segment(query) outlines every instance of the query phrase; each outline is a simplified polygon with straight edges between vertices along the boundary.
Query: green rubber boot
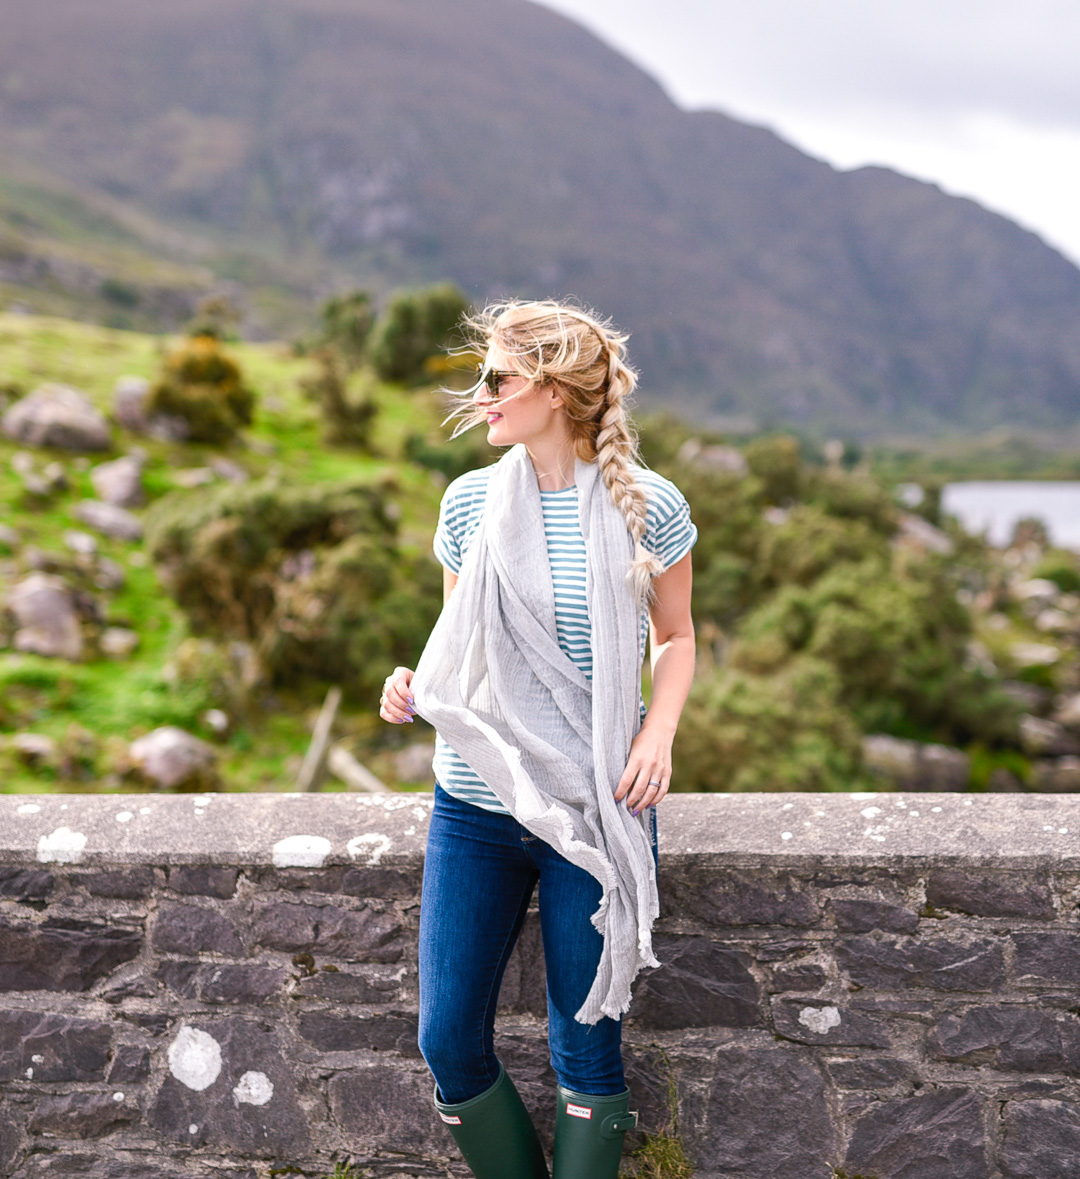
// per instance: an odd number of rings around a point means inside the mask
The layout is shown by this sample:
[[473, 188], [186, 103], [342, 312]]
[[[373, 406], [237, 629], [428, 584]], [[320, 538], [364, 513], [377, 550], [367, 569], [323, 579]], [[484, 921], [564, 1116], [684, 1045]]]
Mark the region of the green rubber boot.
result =
[[529, 1115], [511, 1079], [500, 1064], [499, 1078], [490, 1088], [476, 1097], [458, 1104], [444, 1103], [436, 1086], [434, 1104], [441, 1119], [449, 1130], [476, 1179], [548, 1179], [548, 1170], [542, 1147]]
[[629, 1110], [629, 1088], [617, 1095], [601, 1096], [578, 1093], [559, 1086], [557, 1090], [557, 1110], [553, 1170], [553, 1179], [617, 1179], [625, 1133], [637, 1125], [637, 1113]]

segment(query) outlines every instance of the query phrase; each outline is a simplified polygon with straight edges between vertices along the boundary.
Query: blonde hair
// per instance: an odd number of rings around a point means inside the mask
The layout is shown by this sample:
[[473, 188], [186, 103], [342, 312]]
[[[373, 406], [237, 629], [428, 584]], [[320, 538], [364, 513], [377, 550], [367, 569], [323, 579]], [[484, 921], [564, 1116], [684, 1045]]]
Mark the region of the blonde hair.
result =
[[[651, 595], [651, 578], [664, 570], [661, 561], [644, 547], [647, 505], [645, 492], [634, 473], [640, 463], [637, 442], [626, 411], [638, 377], [625, 358], [627, 337], [593, 312], [569, 302], [513, 300], [491, 305], [465, 321], [478, 346], [495, 346], [517, 373], [528, 379], [522, 392], [549, 385], [558, 387], [579, 459], [596, 462], [612, 500], [624, 517], [635, 547], [628, 579], [637, 600], [646, 601]], [[472, 401], [479, 383], [461, 396], [463, 403], [453, 416], [460, 418], [454, 436], [484, 421], [484, 412]]]

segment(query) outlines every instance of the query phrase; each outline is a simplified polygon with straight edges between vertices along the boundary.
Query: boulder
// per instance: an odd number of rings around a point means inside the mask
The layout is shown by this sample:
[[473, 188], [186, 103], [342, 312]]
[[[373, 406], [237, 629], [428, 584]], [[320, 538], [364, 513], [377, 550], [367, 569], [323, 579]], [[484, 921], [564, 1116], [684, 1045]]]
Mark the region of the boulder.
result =
[[103, 414], [78, 390], [62, 384], [46, 384], [19, 400], [4, 413], [0, 427], [7, 436], [23, 444], [52, 447], [76, 451], [99, 451], [109, 449], [111, 442], [108, 424]]
[[137, 507], [145, 503], [146, 497], [142, 484], [142, 463], [135, 457], [128, 455], [95, 467], [91, 473], [91, 481], [98, 497], [107, 503], [123, 508]]
[[967, 789], [970, 775], [970, 759], [963, 751], [940, 745], [926, 744], [881, 734], [873, 734], [863, 738], [862, 749], [864, 763], [871, 773], [887, 780], [897, 789], [909, 791], [943, 792], [961, 792]]
[[55, 739], [44, 734], [30, 733], [17, 733], [11, 739], [10, 743], [11, 747], [18, 757], [28, 765], [36, 765], [55, 761], [58, 754], [58, 746]]
[[1033, 763], [1032, 789], [1044, 793], [1080, 793], [1080, 756], [1066, 756], [1059, 758], [1039, 760]]
[[1016, 666], [1020, 668], [1042, 666], [1050, 666], [1057, 663], [1061, 657], [1061, 652], [1057, 647], [1042, 643], [1028, 642], [1021, 642], [1010, 645], [1009, 654]]
[[1053, 605], [1060, 596], [1061, 590], [1055, 582], [1044, 578], [1033, 578], [1011, 586], [1011, 595], [1017, 602], [1034, 603], [1039, 606], [1046, 606]]
[[1080, 692], [1059, 700], [1052, 719], [1059, 724], [1076, 731], [1080, 731]]
[[102, 653], [112, 658], [123, 659], [131, 655], [139, 645], [139, 636], [135, 631], [120, 627], [108, 627], [102, 633], [98, 641], [99, 648]]
[[20, 540], [20, 534], [12, 527], [4, 523], [0, 523], [0, 550], [14, 551], [19, 546]]
[[15, 619], [17, 629], [14, 636], [14, 648], [19, 651], [74, 660], [80, 658], [83, 648], [82, 634], [73, 593], [70, 586], [61, 578], [51, 574], [33, 573], [12, 588], [6, 598], [7, 609]]
[[1020, 717], [1020, 743], [1025, 752], [1032, 756], [1053, 757], [1080, 754], [1080, 737], [1057, 722], [1028, 715]]
[[73, 513], [81, 522], [111, 538], [130, 542], [140, 540], [143, 534], [142, 522], [128, 510], [115, 505], [94, 500], [84, 500], [76, 506]]
[[129, 375], [120, 377], [115, 385], [113, 397], [113, 415], [120, 425], [133, 432], [144, 433], [147, 427], [147, 418], [145, 407], [150, 388], [150, 382], [145, 378]]
[[217, 788], [218, 783], [216, 767], [217, 755], [213, 747], [186, 731], [174, 726], [163, 726], [136, 740], [130, 745], [129, 756], [134, 766], [158, 789], [184, 791], [197, 791]]
[[90, 557], [97, 553], [98, 545], [97, 539], [88, 533], [76, 530], [68, 530], [63, 533], [63, 542], [70, 550], [80, 556]]

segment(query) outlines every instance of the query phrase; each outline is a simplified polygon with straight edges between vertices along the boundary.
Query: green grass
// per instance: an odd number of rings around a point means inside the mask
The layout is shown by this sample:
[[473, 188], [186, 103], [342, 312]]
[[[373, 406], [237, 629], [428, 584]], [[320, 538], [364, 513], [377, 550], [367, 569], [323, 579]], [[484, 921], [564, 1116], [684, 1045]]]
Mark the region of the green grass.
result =
[[[0, 729], [41, 733], [83, 754], [73, 777], [54, 765], [28, 766], [0, 745], [0, 791], [131, 789], [123, 780], [108, 776], [129, 741], [161, 724], [177, 724], [208, 740], [213, 736], [199, 717], [212, 703], [203, 685], [177, 685], [169, 676], [170, 659], [189, 633], [185, 618], [162, 588], [141, 546], [97, 537], [99, 553], [122, 567], [127, 583], [116, 592], [94, 594], [105, 604], [107, 624], [129, 626], [140, 635], [140, 646], [128, 660], [95, 659], [74, 663], [0, 649]], [[431, 393], [378, 386], [374, 455], [323, 445], [317, 412], [299, 386], [312, 365], [286, 345], [239, 343], [230, 346], [257, 396], [256, 418], [242, 445], [227, 453], [255, 478], [279, 470], [311, 484], [347, 478], [392, 479], [400, 506], [402, 542], [427, 548], [436, 520], [440, 488], [427, 471], [399, 460], [407, 433], [437, 427], [442, 402]], [[44, 317], [0, 314], [0, 389], [11, 383], [26, 393], [47, 380], [75, 385], [104, 411], [110, 412], [116, 378], [129, 374], [153, 378], [168, 338]], [[32, 451], [37, 469], [54, 460], [63, 464], [71, 487], [41, 504], [28, 499], [10, 462], [19, 446], [0, 435], [0, 518], [19, 532], [23, 553], [29, 544], [76, 564], [62, 538], [66, 530], [88, 531], [72, 514], [79, 501], [93, 495], [90, 468], [137, 445], [148, 454], [143, 481], [151, 501], [173, 490], [176, 470], [207, 465], [219, 451], [200, 445], [171, 444], [114, 430], [115, 453], [88, 456]], [[279, 691], [240, 723], [220, 750], [220, 766], [226, 789], [290, 789], [310, 737], [310, 725], [327, 686], [309, 685], [295, 692]], [[373, 712], [352, 702], [341, 709], [338, 730], [367, 742], [375, 772], [391, 773], [390, 758], [379, 750], [404, 739], [373, 722]], [[0, 597], [15, 572], [11, 558], [0, 545]]]

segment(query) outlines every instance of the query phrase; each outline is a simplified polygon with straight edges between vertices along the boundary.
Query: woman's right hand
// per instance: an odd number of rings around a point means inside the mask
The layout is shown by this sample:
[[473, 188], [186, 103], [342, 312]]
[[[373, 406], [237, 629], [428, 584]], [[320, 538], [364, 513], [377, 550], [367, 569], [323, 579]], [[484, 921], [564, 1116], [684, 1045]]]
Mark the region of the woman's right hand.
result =
[[411, 723], [415, 715], [415, 705], [410, 691], [414, 672], [407, 667], [397, 667], [385, 681], [380, 701], [379, 715], [386, 721], [393, 723]]

